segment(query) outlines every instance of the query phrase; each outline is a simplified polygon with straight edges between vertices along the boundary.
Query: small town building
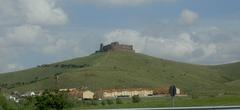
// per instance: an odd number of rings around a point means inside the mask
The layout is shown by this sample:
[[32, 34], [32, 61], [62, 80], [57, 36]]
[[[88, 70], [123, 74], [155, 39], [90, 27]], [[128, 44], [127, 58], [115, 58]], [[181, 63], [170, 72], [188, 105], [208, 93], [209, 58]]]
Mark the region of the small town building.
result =
[[19, 97], [10, 95], [8, 98], [10, 99], [8, 100], [11, 100], [17, 103], [19, 103], [20, 99]]
[[180, 95], [181, 93], [180, 89], [178, 88], [176, 88], [176, 95]]
[[113, 89], [103, 90], [102, 93], [102, 98], [110, 98], [125, 97], [131, 97], [135, 95], [140, 95], [138, 96], [143, 97], [153, 95], [153, 90], [149, 89], [139, 88], [133, 88], [129, 89]]
[[21, 95], [21, 97], [29, 97], [37, 95], [35, 93], [35, 92], [30, 91], [28, 92], [27, 92]]
[[[156, 95], [169, 95], [169, 87], [158, 87], [160, 88], [156, 88], [153, 90], [153, 94]], [[176, 95], [180, 95], [181, 93], [180, 89], [178, 88], [176, 88]]]
[[93, 99], [95, 94], [93, 94], [95, 93], [89, 90], [83, 90], [75, 88], [71, 88], [69, 89], [59, 89], [60, 92], [64, 92], [68, 94], [68, 96], [69, 96], [76, 99], [86, 100]]
[[154, 88], [153, 93], [155, 95], [168, 95], [169, 93], [169, 87], [160, 87], [158, 88]]
[[87, 91], [83, 91], [82, 94], [82, 99], [86, 100], [89, 99], [93, 99], [94, 97], [94, 93], [92, 91], [86, 90]]
[[69, 90], [67, 89], [59, 89], [59, 92], [67, 92]]

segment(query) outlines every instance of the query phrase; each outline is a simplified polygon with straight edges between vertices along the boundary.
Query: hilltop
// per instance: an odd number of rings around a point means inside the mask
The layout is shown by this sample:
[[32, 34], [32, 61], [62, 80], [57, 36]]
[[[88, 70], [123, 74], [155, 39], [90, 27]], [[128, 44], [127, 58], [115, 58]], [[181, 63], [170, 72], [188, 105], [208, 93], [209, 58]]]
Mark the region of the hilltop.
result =
[[86, 87], [93, 90], [105, 88], [118, 88], [141, 87], [146, 87], [150, 88], [155, 87], [168, 86], [172, 84], [177, 84], [175, 85], [188, 93], [198, 93], [202, 94], [217, 93], [234, 93], [239, 91], [240, 87], [234, 85], [240, 83], [239, 70], [237, 67], [239, 67], [239, 63], [226, 65], [210, 66], [196, 65], [183, 63], [167, 60], [157, 58], [149, 56], [143, 54], [128, 52], [112, 52], [98, 52], [85, 57], [77, 58], [56, 63], [50, 64], [40, 65], [37, 67], [21, 71], [13, 72], [0, 75], [0, 82], [1, 86], [9, 89], [10, 90], [18, 90], [22, 91], [31, 90], [41, 90], [51, 88], [71, 88], [75, 87], [77, 88]]

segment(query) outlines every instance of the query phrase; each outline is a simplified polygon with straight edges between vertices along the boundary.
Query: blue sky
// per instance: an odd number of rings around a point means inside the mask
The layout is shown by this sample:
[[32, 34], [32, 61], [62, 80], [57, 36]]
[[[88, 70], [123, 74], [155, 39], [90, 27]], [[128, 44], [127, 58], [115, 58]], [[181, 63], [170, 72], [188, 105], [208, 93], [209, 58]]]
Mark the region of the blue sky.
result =
[[240, 60], [240, 13], [239, 0], [16, 0], [12, 1], [8, 0], [0, 0], [0, 73], [19, 70], [36, 66], [36, 65], [50, 63], [88, 55], [92, 53], [98, 48], [100, 43], [106, 44], [115, 41], [126, 44], [132, 44], [137, 52], [142, 53], [161, 58], [196, 64], [218, 64], [235, 62]]

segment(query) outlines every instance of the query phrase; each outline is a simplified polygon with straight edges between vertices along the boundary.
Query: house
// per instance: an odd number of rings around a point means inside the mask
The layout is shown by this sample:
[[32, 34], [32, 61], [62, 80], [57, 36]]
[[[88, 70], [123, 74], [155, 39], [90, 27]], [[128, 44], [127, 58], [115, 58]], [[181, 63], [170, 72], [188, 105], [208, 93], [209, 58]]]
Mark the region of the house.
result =
[[69, 90], [67, 89], [59, 89], [59, 92], [67, 92]]
[[94, 93], [92, 91], [86, 90], [87, 91], [83, 91], [82, 94], [82, 99], [86, 99], [84, 100], [89, 99], [93, 99], [94, 97]]
[[176, 88], [176, 95], [180, 95], [181, 93], [180, 89], [178, 88]]
[[94, 92], [93, 92], [89, 90], [83, 90], [75, 88], [70, 88], [72, 89], [59, 89], [60, 92], [66, 92], [68, 95], [69, 96], [76, 99], [80, 99], [87, 100], [95, 98], [94, 97]]
[[135, 95], [139, 95], [141, 97], [150, 96], [148, 95], [153, 95], [153, 90], [149, 89], [139, 88], [132, 88], [128, 89], [114, 89], [102, 90], [102, 98], [110, 98], [125, 97], [131, 97]]
[[23, 94], [22, 93], [21, 97], [29, 97], [37, 95], [34, 93], [36, 92], [27, 92]]
[[154, 88], [153, 93], [155, 95], [168, 95], [169, 93], [169, 87], [160, 87], [158, 88]]
[[59, 92], [63, 92], [67, 94], [69, 96], [75, 99], [81, 99], [81, 95], [82, 93], [79, 89], [75, 88], [68, 88], [70, 89], [67, 88], [65, 89], [59, 89]]
[[[169, 95], [169, 87], [158, 87], [160, 88], [156, 88], [153, 90], [153, 94], [156, 95]], [[176, 88], [176, 95], [180, 95], [181, 93], [180, 89], [178, 88]]]
[[10, 95], [9, 98], [9, 100], [11, 100], [17, 103], [19, 103], [20, 99], [16, 96], [14, 96]]

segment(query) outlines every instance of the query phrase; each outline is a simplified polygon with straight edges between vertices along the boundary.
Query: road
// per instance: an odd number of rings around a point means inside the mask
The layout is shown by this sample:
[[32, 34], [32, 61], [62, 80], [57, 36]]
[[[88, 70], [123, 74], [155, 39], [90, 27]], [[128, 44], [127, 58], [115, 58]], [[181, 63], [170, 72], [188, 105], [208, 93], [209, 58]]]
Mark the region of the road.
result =
[[[164, 108], [132, 108], [116, 109], [106, 109], [109, 110], [240, 110], [240, 106], [202, 106], [200, 107], [180, 107], [168, 108], [170, 107]], [[103, 110], [105, 109], [101, 109], [99, 110]]]

